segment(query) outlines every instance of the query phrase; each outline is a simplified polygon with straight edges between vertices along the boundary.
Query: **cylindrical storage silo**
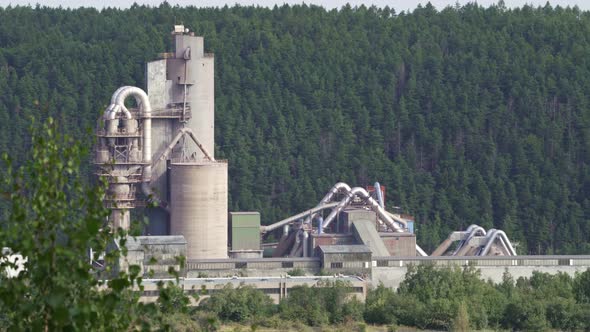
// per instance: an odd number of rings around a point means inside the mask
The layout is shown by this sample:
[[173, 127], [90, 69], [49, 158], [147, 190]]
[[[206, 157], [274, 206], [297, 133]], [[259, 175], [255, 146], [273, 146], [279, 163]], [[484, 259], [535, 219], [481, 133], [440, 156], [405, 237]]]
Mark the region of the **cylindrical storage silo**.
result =
[[187, 242], [187, 259], [227, 258], [227, 237], [228, 231], [227, 226], [228, 214], [227, 210], [228, 200], [228, 173], [227, 163], [221, 162], [184, 162], [180, 163], [172, 162], [170, 166], [170, 229], [171, 235], [183, 235]]

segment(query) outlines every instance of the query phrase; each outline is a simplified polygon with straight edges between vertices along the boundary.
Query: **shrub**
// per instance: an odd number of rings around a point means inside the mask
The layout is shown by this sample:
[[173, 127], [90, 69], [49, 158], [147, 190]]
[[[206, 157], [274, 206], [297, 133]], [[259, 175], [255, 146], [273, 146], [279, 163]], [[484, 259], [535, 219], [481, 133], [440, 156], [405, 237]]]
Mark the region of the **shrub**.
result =
[[210, 298], [203, 301], [202, 309], [215, 313], [221, 319], [226, 321], [243, 322], [247, 322], [260, 317], [269, 317], [274, 313], [275, 309], [272, 299], [261, 291], [249, 286], [241, 286], [234, 288], [231, 284], [227, 284], [223, 289], [213, 294]]

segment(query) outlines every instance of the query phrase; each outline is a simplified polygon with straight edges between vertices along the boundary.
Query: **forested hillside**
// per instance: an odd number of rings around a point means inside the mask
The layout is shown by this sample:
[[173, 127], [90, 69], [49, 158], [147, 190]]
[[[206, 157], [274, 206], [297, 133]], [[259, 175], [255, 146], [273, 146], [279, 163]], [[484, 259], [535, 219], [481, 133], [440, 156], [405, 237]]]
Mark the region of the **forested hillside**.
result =
[[205, 47], [216, 55], [216, 156], [230, 160], [230, 210], [259, 210], [267, 223], [316, 205], [326, 191], [337, 181], [362, 186], [378, 181], [387, 187], [387, 205], [400, 207], [416, 216], [419, 243], [429, 251], [452, 231], [474, 224], [504, 229], [519, 246], [520, 253], [590, 253], [590, 33], [590, 13], [558, 7], [507, 9], [500, 5], [485, 8], [473, 5], [436, 11], [430, 4], [407, 14], [388, 9], [346, 7], [330, 11], [314, 6], [284, 6], [271, 9], [244, 7], [214, 9], [180, 8], [163, 4], [157, 8], [135, 6], [128, 10], [62, 9], [19, 7], [0, 8], [0, 149], [22, 160], [27, 147], [27, 131], [30, 115], [41, 120], [52, 114], [62, 125], [63, 130], [91, 146], [93, 140], [92, 129], [116, 88], [122, 85], [144, 86], [144, 63], [171, 46], [170, 31], [173, 23], [182, 23], [205, 38]]

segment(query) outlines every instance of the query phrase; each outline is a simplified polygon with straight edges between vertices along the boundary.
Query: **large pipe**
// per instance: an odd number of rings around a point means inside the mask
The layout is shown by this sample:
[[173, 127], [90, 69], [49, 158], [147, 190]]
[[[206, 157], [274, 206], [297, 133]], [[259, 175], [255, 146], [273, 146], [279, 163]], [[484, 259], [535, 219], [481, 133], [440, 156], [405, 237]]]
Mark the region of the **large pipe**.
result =
[[358, 196], [366, 202], [374, 212], [376, 212], [379, 218], [392, 230], [398, 232], [404, 232], [404, 229], [397, 224], [394, 220], [368, 193], [364, 188], [359, 187], [355, 187], [350, 190], [345, 198], [341, 200], [337, 206], [331, 212], [328, 216], [324, 221], [323, 227], [326, 228], [344, 208], [350, 204], [355, 195]]
[[329, 209], [334, 207], [338, 205], [338, 203], [330, 203], [318, 206], [282, 220], [273, 224], [265, 226], [261, 226], [260, 229], [261, 233], [265, 233], [271, 231], [284, 225], [286, 225], [298, 219], [303, 218], [309, 215], [325, 209]]
[[374, 187], [377, 197], [378, 202], [381, 207], [384, 208], [384, 201], [381, 189], [380, 184], [379, 182], [375, 182]]
[[385, 212], [396, 222], [402, 225], [403, 225], [404, 228], [406, 228], [408, 227], [407, 223], [408, 222], [399, 216], [399, 215], [391, 213], [387, 211]]
[[125, 106], [125, 101], [128, 97], [133, 96], [140, 107], [142, 113], [141, 116], [143, 119], [143, 162], [147, 164], [143, 167], [142, 178], [143, 178], [142, 189], [145, 195], [153, 199], [157, 200], [149, 185], [151, 180], [151, 159], [152, 155], [151, 148], [151, 106], [147, 94], [140, 88], [130, 86], [126, 86], [117, 90], [116, 95], [112, 95], [115, 100], [114, 104], [122, 110], [126, 114], [129, 112]]
[[320, 204], [325, 204], [330, 202], [336, 193], [343, 191], [347, 193], [351, 191], [351, 187], [347, 184], [343, 182], [339, 182], [334, 185], [328, 192], [320, 202]]
[[[123, 86], [116, 90], [113, 94], [111, 98], [111, 102], [103, 114], [105, 129], [106, 133], [110, 134], [114, 134], [117, 130], [118, 124], [114, 122], [118, 113], [123, 112], [126, 119], [129, 120], [126, 124], [126, 130], [131, 131], [130, 129], [132, 117], [131, 113], [125, 108], [121, 108], [120, 106], [116, 104], [117, 98], [121, 92], [130, 86]], [[106, 141], [108, 141], [110, 145], [114, 144], [114, 139], [110, 139]]]
[[516, 252], [504, 231], [493, 229], [491, 230], [490, 230], [487, 236], [488, 239], [480, 255], [483, 256], [487, 255], [492, 246], [495, 239], [499, 237], [501, 241], [505, 242], [504, 243], [503, 245], [507, 247], [508, 251], [508, 253], [512, 256], [517, 256]]
[[[337, 193], [342, 192], [348, 194], [352, 191], [351, 187], [347, 184], [343, 182], [339, 182], [334, 185], [327, 193], [317, 206], [321, 206], [323, 204], [329, 203]], [[391, 217], [395, 221], [401, 224], [405, 227], [407, 227], [407, 222], [401, 218], [392, 214], [388, 212], [383, 209], [383, 203], [380, 203], [381, 209]], [[378, 188], [378, 195], [381, 196], [381, 200], [383, 200], [380, 189], [380, 185], [377, 181], [375, 184], [376, 191]], [[315, 217], [315, 213], [312, 217], [313, 218]], [[325, 221], [324, 226], [325, 228]]]
[[416, 253], [420, 256], [425, 257], [429, 255], [417, 244], [416, 243], [415, 250], [416, 248]]
[[110, 104], [103, 115], [103, 119], [109, 119], [111, 115], [110, 115], [113, 111], [114, 107], [116, 106], [116, 102], [117, 98], [121, 91], [122, 91], [125, 89], [131, 87], [129, 86], [124, 86], [119, 88], [118, 88], [112, 95]]
[[489, 239], [486, 244], [480, 252], [480, 256], [484, 256], [488, 254], [490, 250], [492, 245], [494, 244], [494, 240], [497, 239], [502, 247], [509, 255], [513, 256], [517, 256], [516, 251], [512, 246], [512, 244], [508, 238], [508, 236], [503, 231], [499, 230], [491, 229], [489, 235]]
[[[394, 220], [387, 211], [384, 210], [368, 193], [364, 188], [356, 187], [350, 190], [345, 198], [332, 210], [330, 214], [325, 220], [323, 226], [325, 229], [329, 224], [343, 208], [349, 205], [355, 195], [361, 197], [379, 217], [390, 229], [396, 232], [404, 232], [405, 230], [399, 226], [396, 222], [404, 224], [406, 223], [400, 218], [395, 218], [399, 220]], [[416, 251], [419, 256], [428, 256], [426, 252], [418, 245], [416, 243]]]
[[455, 251], [454, 251], [452, 255], [455, 256], [462, 256], [464, 253], [468, 248], [469, 243], [478, 233], [482, 236], [485, 236], [487, 233], [484, 228], [481, 227], [475, 224], [473, 224], [468, 227], [467, 231], [467, 235], [465, 239], [461, 240]]
[[116, 118], [116, 114], [119, 113], [123, 113], [126, 119], [132, 119], [132, 116], [129, 110], [126, 108], [119, 105], [113, 105], [110, 112], [107, 116], [107, 120], [113, 120]]
[[502, 238], [499, 238], [499, 241], [501, 245], [504, 250], [504, 252], [508, 253], [510, 252], [506, 244]]
[[[339, 182], [334, 185], [326, 194], [318, 204], [316, 207], [319, 207], [332, 201], [333, 197], [339, 192], [344, 192], [348, 193], [351, 189], [349, 185], [343, 182]], [[317, 213], [313, 213], [305, 219], [304, 223], [308, 223], [317, 218], [318, 214]], [[320, 228], [319, 227], [318, 231], [320, 234], [323, 229], [324, 228]]]

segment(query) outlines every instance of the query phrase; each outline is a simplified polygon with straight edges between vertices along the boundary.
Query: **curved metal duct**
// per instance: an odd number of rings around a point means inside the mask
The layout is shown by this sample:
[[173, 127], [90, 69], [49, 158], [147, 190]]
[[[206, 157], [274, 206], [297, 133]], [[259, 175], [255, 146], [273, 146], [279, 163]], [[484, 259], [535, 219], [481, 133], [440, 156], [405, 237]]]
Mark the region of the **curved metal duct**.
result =
[[[316, 207], [319, 207], [332, 201], [332, 199], [338, 192], [342, 191], [346, 192], [350, 192], [351, 189], [349, 185], [343, 182], [339, 182], [334, 185], [327, 193], [318, 204]], [[312, 215], [307, 217], [304, 222], [304, 223], [308, 223], [318, 217], [318, 213], [313, 213]], [[318, 233], [321, 233], [320, 229], [318, 227]]]
[[475, 224], [473, 224], [468, 227], [466, 231], [467, 235], [465, 239], [461, 241], [455, 250], [452, 255], [453, 256], [459, 255], [460, 257], [463, 253], [465, 251], [461, 249], [467, 249], [467, 246], [472, 239], [476, 236], [478, 232], [484, 237], [487, 233], [484, 228], [481, 227]]
[[[339, 182], [334, 185], [328, 192], [320, 202], [319, 207], [321, 204], [325, 204], [331, 201], [335, 195], [339, 192], [343, 192], [349, 195], [352, 190], [351, 187], [347, 184], [343, 182]], [[385, 213], [391, 217], [394, 221], [401, 224], [407, 228], [407, 222], [404, 220], [388, 212], [383, 209], [383, 204], [380, 203], [379, 205], [383, 211]], [[378, 193], [382, 200], [380, 185], [377, 181], [374, 186], [379, 189]], [[324, 221], [324, 227], [326, 226], [326, 222], [328, 219], [327, 217]], [[367, 192], [367, 196], [373, 200], [368, 194]], [[315, 219], [315, 214], [311, 217]], [[357, 187], [357, 188], [365, 190], [363, 188]]]
[[111, 110], [108, 114], [106, 120], [112, 120], [116, 118], [116, 114], [122, 112], [125, 116], [125, 118], [130, 119], [132, 119], [132, 116], [130, 112], [127, 108], [123, 108], [118, 105], [114, 105], [111, 109]]
[[397, 232], [405, 232], [402, 228], [396, 224], [393, 218], [372, 198], [364, 188], [356, 187], [351, 189], [348, 193], [347, 197], [340, 201], [336, 208], [332, 210], [330, 214], [324, 221], [323, 228], [326, 228], [342, 210], [342, 209], [350, 204], [355, 195], [358, 196], [371, 206], [370, 207], [389, 228]]
[[[115, 106], [121, 109], [125, 114], [129, 113], [124, 104], [125, 100], [129, 97], [134, 97], [141, 109], [143, 121], [143, 144], [142, 148], [143, 152], [143, 162], [147, 164], [143, 167], [142, 178], [143, 178], [142, 189], [145, 195], [158, 202], [160, 202], [149, 186], [151, 179], [151, 159], [152, 155], [151, 148], [151, 107], [148, 96], [142, 89], [131, 86], [126, 86], [117, 90], [113, 96]], [[111, 114], [119, 111], [114, 109]]]
[[407, 229], [407, 221], [401, 218], [399, 215], [391, 213], [385, 210], [386, 213], [396, 222], [402, 225], [403, 225], [403, 227]]
[[121, 91], [127, 88], [132, 87], [130, 86], [125, 86], [118, 88], [112, 95], [110, 104], [109, 105], [105, 111], [103, 115], [103, 117], [105, 120], [110, 118], [112, 112], [116, 105], [117, 96], [118, 96]]
[[339, 182], [334, 185], [328, 192], [320, 202], [320, 204], [325, 204], [330, 202], [334, 196], [334, 195], [340, 191], [350, 192], [351, 191], [351, 187], [347, 184], [343, 182]]
[[[356, 187], [350, 190], [347, 197], [342, 200], [338, 204], [331, 212], [329, 216], [324, 220], [323, 227], [327, 227], [329, 224], [343, 208], [349, 205], [355, 195], [361, 197], [379, 217], [390, 229], [396, 232], [404, 232], [406, 231], [395, 222], [406, 224], [404, 220], [400, 218], [395, 218], [396, 220], [373, 199], [364, 188]], [[428, 256], [426, 252], [418, 245], [416, 243], [416, 251], [419, 256]]]
[[487, 255], [492, 246], [495, 239], [499, 237], [500, 240], [504, 242], [503, 245], [508, 249], [508, 253], [513, 256], [517, 256], [516, 252], [513, 247], [505, 232], [500, 230], [493, 229], [489, 231], [487, 237], [489, 238], [486, 243], [486, 244], [480, 254], [481, 257]]

